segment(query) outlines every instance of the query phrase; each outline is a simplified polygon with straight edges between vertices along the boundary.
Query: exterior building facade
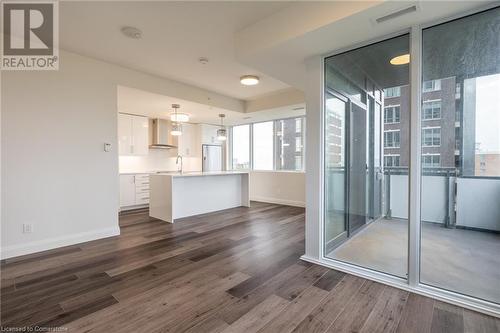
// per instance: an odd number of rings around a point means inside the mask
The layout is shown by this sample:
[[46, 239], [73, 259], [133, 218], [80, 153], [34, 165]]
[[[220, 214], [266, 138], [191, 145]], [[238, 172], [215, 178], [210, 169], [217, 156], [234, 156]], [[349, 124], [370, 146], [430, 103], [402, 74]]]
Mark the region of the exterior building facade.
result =
[[[422, 163], [424, 168], [456, 168], [458, 159], [459, 149], [454, 149], [457, 145], [455, 138], [460, 122], [456, 121], [457, 99], [461, 98], [457, 93], [455, 78], [451, 77], [443, 79], [426, 81], [422, 88], [423, 101], [422, 106]], [[410, 116], [409, 112], [410, 104], [410, 92], [409, 85], [384, 89], [384, 167], [409, 167], [409, 127]]]

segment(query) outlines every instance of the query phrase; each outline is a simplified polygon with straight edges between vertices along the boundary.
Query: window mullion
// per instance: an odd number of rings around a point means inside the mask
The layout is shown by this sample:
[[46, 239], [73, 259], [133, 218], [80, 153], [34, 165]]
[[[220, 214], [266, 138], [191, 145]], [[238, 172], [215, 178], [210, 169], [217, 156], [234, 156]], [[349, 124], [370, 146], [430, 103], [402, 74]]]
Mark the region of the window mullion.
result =
[[421, 105], [421, 62], [422, 34], [420, 26], [412, 26], [410, 36], [410, 60], [410, 101], [410, 148], [409, 155], [410, 159], [409, 168], [409, 190], [408, 196], [409, 200], [408, 205], [409, 228], [408, 247], [408, 284], [414, 287], [419, 286], [420, 274], [420, 195], [421, 179], [420, 175], [421, 159], [421, 140], [422, 132], [420, 123]]

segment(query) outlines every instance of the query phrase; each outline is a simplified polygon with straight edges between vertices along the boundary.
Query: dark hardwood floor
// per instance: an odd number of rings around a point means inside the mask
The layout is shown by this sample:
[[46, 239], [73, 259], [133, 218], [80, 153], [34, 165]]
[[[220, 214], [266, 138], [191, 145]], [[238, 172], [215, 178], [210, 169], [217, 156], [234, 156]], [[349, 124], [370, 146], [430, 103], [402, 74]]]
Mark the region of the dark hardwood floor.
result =
[[238, 208], [184, 219], [173, 225], [149, 218], [146, 211], [138, 211], [120, 216], [121, 236], [115, 237], [6, 260], [2, 263], [1, 308], [1, 328], [31, 326], [64, 328], [71, 332], [343, 332], [500, 332], [500, 320], [367, 280], [301, 261], [299, 257], [304, 251], [304, 209], [300, 208], [253, 202], [251, 208]]

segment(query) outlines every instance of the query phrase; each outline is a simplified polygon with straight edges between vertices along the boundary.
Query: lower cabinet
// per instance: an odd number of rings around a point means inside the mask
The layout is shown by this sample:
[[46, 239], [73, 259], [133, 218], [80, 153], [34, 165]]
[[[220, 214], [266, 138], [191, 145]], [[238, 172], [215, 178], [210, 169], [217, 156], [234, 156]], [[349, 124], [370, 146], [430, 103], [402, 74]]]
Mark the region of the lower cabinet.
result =
[[121, 174], [120, 177], [120, 206], [121, 210], [124, 210], [137, 208], [140, 206], [144, 206], [149, 204], [149, 174]]

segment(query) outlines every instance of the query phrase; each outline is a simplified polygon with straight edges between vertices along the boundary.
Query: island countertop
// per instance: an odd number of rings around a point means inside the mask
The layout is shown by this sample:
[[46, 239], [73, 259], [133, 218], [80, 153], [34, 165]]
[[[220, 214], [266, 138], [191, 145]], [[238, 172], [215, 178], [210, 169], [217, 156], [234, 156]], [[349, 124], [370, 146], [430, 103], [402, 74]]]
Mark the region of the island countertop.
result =
[[216, 171], [214, 172], [163, 172], [150, 174], [150, 190], [149, 188], [150, 199], [149, 212], [150, 216], [173, 224], [176, 220], [187, 217], [237, 207], [250, 207], [249, 190], [249, 173], [244, 171]]

